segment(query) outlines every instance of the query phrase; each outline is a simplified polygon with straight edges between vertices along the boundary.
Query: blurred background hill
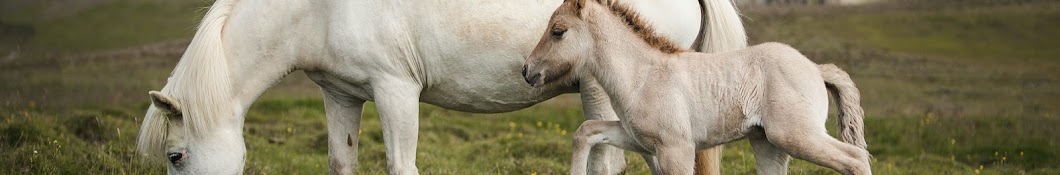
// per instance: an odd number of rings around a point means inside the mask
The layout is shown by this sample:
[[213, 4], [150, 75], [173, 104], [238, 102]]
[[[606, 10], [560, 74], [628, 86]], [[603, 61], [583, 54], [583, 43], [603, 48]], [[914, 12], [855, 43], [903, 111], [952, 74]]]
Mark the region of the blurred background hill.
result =
[[[874, 155], [873, 169], [879, 174], [1060, 174], [1060, 136], [1054, 129], [1060, 122], [1060, 2], [1049, 0], [744, 0], [739, 2], [752, 44], [773, 41], [791, 44], [818, 63], [835, 63], [850, 73], [862, 92], [870, 150]], [[163, 164], [143, 160], [133, 149], [139, 123], [149, 103], [146, 91], [160, 89], [194, 33], [198, 20], [212, 2], [197, 0], [0, 0], [0, 155], [0, 174], [159, 174], [165, 171]], [[504, 114], [471, 114], [422, 105], [418, 165], [423, 174], [564, 174], [569, 167], [570, 135], [582, 120], [578, 99], [568, 94], [530, 108]], [[245, 135], [248, 151], [246, 174], [321, 174], [327, 172], [324, 115], [318, 89], [298, 71], [267, 92], [247, 113]], [[384, 174], [385, 158], [377, 116], [371, 103], [365, 111], [359, 161], [361, 174]], [[754, 174], [754, 161], [746, 140], [728, 144], [723, 163], [723, 174]], [[801, 161], [793, 161], [792, 174], [835, 174], [830, 170]], [[629, 154], [629, 174], [648, 173], [638, 155]]]

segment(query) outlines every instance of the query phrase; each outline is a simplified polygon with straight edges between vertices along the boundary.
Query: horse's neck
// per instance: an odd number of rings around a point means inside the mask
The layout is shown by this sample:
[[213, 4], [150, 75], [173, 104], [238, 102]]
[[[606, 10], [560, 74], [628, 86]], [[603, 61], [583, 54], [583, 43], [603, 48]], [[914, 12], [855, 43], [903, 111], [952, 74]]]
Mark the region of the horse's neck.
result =
[[229, 18], [222, 35], [228, 70], [228, 75], [231, 82], [233, 99], [239, 104], [247, 108], [261, 95], [285, 76], [292, 71], [313, 66], [323, 58], [323, 36], [322, 32], [324, 26], [322, 20], [300, 20], [304, 19], [327, 19], [327, 13], [322, 10], [324, 5], [330, 5], [331, 1], [324, 1], [315, 3], [298, 1], [286, 2], [281, 7], [265, 1], [239, 1]]
[[243, 105], [248, 107], [261, 95], [268, 89], [280, 81], [284, 77], [292, 71], [290, 65], [283, 61], [279, 61], [268, 58], [229, 58], [241, 64], [231, 64], [232, 68], [231, 73], [234, 98]]

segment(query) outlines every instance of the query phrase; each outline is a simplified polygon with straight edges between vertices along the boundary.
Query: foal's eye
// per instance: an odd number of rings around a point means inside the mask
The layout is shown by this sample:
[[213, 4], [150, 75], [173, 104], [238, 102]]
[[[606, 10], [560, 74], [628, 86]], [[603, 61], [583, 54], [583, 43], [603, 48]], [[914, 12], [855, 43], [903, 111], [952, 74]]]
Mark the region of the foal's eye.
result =
[[565, 28], [553, 28], [551, 32], [552, 32], [552, 36], [558, 39], [558, 38], [562, 38], [563, 34], [568, 30]]

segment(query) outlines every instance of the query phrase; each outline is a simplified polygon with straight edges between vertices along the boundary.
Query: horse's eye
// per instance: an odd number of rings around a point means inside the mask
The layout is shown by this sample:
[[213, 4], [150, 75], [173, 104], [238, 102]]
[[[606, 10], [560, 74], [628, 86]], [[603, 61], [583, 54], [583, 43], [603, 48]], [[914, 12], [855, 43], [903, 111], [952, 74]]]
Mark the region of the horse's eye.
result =
[[167, 155], [168, 159], [172, 164], [176, 166], [181, 164], [185, 157], [185, 155], [186, 154], [177, 152], [178, 153], [168, 153]]
[[552, 32], [552, 36], [558, 39], [561, 38], [562, 38], [563, 34], [568, 30], [565, 28], [553, 28]]

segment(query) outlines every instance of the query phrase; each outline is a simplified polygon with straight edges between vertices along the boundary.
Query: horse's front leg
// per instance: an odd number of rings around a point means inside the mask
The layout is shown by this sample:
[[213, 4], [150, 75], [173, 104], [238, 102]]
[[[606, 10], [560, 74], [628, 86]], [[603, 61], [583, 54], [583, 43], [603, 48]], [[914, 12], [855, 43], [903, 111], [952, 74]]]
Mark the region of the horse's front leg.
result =
[[662, 173], [660, 169], [660, 167], [658, 163], [658, 159], [653, 155], [645, 154], [641, 155], [645, 162], [646, 162], [649, 169], [653, 175], [661, 175]]
[[329, 170], [330, 174], [355, 174], [357, 167], [357, 152], [359, 136], [359, 130], [364, 100], [346, 98], [340, 95], [323, 90], [324, 105], [327, 119], [328, 141]]
[[384, 143], [386, 148], [388, 174], [399, 174], [403, 175], [418, 174], [417, 166], [415, 166], [416, 158], [416, 151], [418, 136], [418, 109], [419, 93], [422, 87], [416, 83], [395, 81], [391, 82], [376, 83], [372, 84], [373, 88], [373, 97], [376, 103], [382, 127]]
[[[580, 93], [583, 105], [583, 109], [586, 120], [601, 120], [612, 121], [619, 120], [615, 112], [610, 103], [610, 99], [598, 83], [594, 80], [583, 80], [579, 82]], [[626, 163], [623, 150], [603, 144], [592, 147], [588, 161], [588, 174], [622, 174], [625, 170]]]

